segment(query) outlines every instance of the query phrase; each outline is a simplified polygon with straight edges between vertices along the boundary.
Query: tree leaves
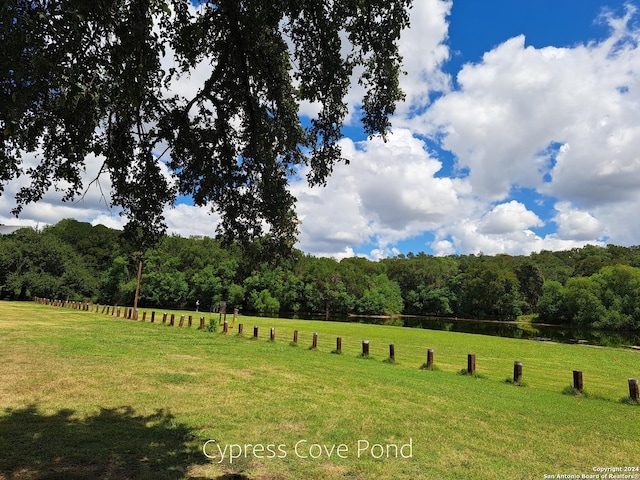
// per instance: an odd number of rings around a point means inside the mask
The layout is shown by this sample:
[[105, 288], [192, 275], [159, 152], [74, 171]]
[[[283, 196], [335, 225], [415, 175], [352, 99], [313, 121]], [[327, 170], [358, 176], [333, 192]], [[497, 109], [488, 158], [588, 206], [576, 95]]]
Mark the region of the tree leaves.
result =
[[[0, 37], [5, 51], [0, 60], [0, 139], [0, 189], [22, 174], [32, 181], [17, 194], [16, 216], [27, 203], [38, 201], [53, 184], [66, 191], [65, 199], [75, 199], [87, 187], [82, 178], [88, 157], [97, 155], [103, 162], [101, 173], [109, 175], [113, 184], [112, 205], [121, 209], [131, 222], [126, 231], [142, 246], [152, 244], [165, 229], [162, 211], [180, 195], [192, 196], [196, 205], [209, 205], [223, 218], [218, 231], [224, 236], [249, 241], [268, 232], [274, 243], [285, 249], [292, 247], [297, 231], [294, 199], [288, 189], [289, 178], [304, 164], [312, 166], [307, 178], [311, 184], [324, 184], [342, 155], [338, 144], [347, 110], [345, 99], [354, 72], [359, 69], [366, 92], [362, 102], [363, 124], [368, 134], [386, 134], [395, 103], [402, 98], [397, 78], [401, 64], [396, 42], [407, 23], [411, 1], [312, 0], [203, 2], [196, 8], [187, 0], [104, 0], [93, 2], [74, 0], [7, 0], [1, 11]], [[177, 92], [176, 85], [203, 63], [210, 67], [207, 77], [192, 96]], [[321, 110], [303, 126], [297, 110], [302, 101], [317, 102]], [[37, 153], [39, 164], [25, 169], [24, 154]], [[173, 54], [174, 67], [163, 69], [163, 55]]]

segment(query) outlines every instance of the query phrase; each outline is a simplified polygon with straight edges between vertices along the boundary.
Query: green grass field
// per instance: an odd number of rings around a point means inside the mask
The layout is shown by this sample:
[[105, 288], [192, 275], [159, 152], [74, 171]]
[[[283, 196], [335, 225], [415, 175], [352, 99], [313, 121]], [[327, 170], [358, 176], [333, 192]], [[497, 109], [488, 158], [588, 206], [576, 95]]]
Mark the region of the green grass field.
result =
[[[197, 314], [190, 312], [175, 312], [195, 315], [193, 328], [163, 325], [158, 310], [155, 323], [132, 321], [96, 313], [29, 303], [0, 302], [0, 479], [273, 479], [532, 479], [563, 475], [595, 475], [594, 467], [640, 467], [640, 407], [629, 402], [628, 378], [640, 378], [640, 350], [568, 345], [447, 332], [372, 325], [240, 317], [245, 332], [239, 338], [235, 324], [226, 335], [197, 330]], [[573, 370], [583, 371], [584, 395], [568, 395]], [[523, 387], [505, 381], [512, 378], [514, 360], [523, 362]], [[463, 375], [469, 353], [476, 354], [477, 376]], [[428, 348], [434, 349], [435, 371], [421, 370]], [[360, 358], [362, 340], [370, 340], [370, 358]], [[395, 345], [396, 363], [386, 362], [391, 342]], [[342, 338], [342, 354], [332, 354], [338, 335]], [[311, 350], [313, 332], [319, 333], [317, 349]], [[294, 329], [299, 331], [297, 346], [291, 344]], [[269, 328], [275, 328], [276, 341], [269, 341]], [[253, 338], [253, 325], [259, 326], [259, 338]]]

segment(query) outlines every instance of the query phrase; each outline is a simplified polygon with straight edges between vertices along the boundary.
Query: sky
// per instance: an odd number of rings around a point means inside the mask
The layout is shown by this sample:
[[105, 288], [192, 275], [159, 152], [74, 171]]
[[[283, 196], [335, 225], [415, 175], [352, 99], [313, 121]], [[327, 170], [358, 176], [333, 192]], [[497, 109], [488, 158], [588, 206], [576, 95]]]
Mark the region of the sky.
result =
[[[308, 187], [304, 169], [290, 182], [301, 222], [297, 248], [312, 255], [340, 258], [358, 255], [373, 259], [418, 252], [436, 255], [465, 254], [498, 254], [525, 255], [543, 250], [565, 250], [590, 244], [640, 245], [640, 223], [635, 219], [640, 203], [640, 1], [553, 0], [486, 0], [414, 0], [410, 28], [403, 33], [400, 43], [405, 72], [400, 81], [406, 97], [392, 119], [392, 132], [386, 142], [364, 136], [355, 116], [348, 117], [341, 147], [350, 165], [338, 164], [325, 187]], [[68, 218], [119, 228], [126, 220], [108, 208], [109, 179], [90, 189], [81, 202], [62, 204], [59, 193], [50, 192], [41, 202], [26, 207], [18, 220], [9, 215], [19, 182], [8, 185], [0, 201], [0, 224], [44, 225]], [[218, 218], [184, 200], [165, 212], [170, 234], [214, 236]], [[356, 111], [361, 92], [355, 82], [347, 100], [352, 113]], [[189, 85], [187, 80], [179, 87], [187, 91], [198, 83], [198, 71]], [[314, 105], [301, 105], [301, 116], [314, 114]], [[87, 178], [93, 178], [97, 162], [88, 162]]]

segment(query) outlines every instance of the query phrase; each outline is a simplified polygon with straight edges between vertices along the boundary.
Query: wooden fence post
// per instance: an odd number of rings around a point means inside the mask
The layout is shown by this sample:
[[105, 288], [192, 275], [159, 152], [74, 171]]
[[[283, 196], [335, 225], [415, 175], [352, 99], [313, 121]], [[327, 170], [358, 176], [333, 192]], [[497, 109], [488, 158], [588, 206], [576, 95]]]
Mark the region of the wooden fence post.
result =
[[298, 330], [294, 330], [293, 335], [293, 343], [296, 344], [298, 343]]
[[224, 320], [223, 325], [223, 332], [224, 334], [228, 334], [228, 328], [229, 324], [227, 320]]
[[243, 325], [244, 324], [240, 323], [238, 325], [238, 335], [241, 336], [242, 336], [243, 332]]
[[151, 323], [154, 323], [155, 319], [155, 311], [152, 311], [151, 316]]
[[275, 341], [275, 329], [276, 328], [272, 327], [270, 329], [270, 341]]
[[318, 333], [316, 332], [313, 333], [312, 344], [311, 349], [317, 349], [317, 347]]
[[434, 359], [434, 350], [431, 348], [430, 347], [427, 351], [427, 356], [426, 367], [429, 369], [433, 367]]
[[370, 348], [369, 350], [370, 342], [367, 340], [363, 341], [362, 342], [362, 355], [363, 357], [367, 357], [369, 356]]
[[201, 316], [199, 320], [200, 322], [199, 330], [204, 330], [205, 328], [205, 317], [203, 316]]
[[185, 315], [181, 315], [179, 325], [179, 327], [183, 327], [185, 319]]
[[192, 327], [192, 315], [189, 315], [188, 318], [188, 327]]
[[473, 375], [475, 374], [476, 366], [476, 358], [475, 354], [468, 354], [467, 369], [467, 374], [469, 375]]
[[514, 362], [513, 377], [513, 382], [517, 384], [521, 382], [522, 376], [522, 362], [516, 361]]
[[342, 353], [342, 339], [341, 337], [337, 337], [336, 342], [336, 349], [335, 353], [340, 354]]
[[143, 323], [146, 319], [146, 316], [147, 312], [145, 311], [143, 311], [143, 315], [142, 319]]
[[167, 312], [165, 312], [163, 313], [162, 322], [163, 324], [166, 323], [167, 317]]
[[395, 348], [394, 344], [390, 344], [389, 347], [389, 359], [393, 362], [395, 362]]
[[629, 391], [629, 395], [632, 401], [638, 402], [640, 396], [638, 379], [629, 378], [628, 381]]
[[258, 326], [256, 325], [254, 325], [253, 330], [253, 336], [254, 338], [258, 338]]
[[574, 370], [573, 373], [573, 388], [581, 392], [583, 391], [583, 376], [582, 371], [578, 371]]
[[175, 315], [176, 314], [172, 313], [170, 319], [169, 327], [170, 326], [174, 326], [175, 319]]

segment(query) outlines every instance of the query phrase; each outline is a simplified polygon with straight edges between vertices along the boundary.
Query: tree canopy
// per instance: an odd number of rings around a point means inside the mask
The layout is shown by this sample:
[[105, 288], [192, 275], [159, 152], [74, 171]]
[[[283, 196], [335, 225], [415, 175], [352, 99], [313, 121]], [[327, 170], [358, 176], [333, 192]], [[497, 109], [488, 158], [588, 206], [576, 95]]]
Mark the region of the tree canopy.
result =
[[[130, 218], [125, 230], [143, 246], [153, 243], [164, 230], [163, 208], [174, 203], [178, 195], [191, 195], [196, 205], [210, 205], [221, 217], [220, 234], [249, 241], [267, 232], [277, 244], [292, 245], [296, 234], [295, 200], [287, 189], [289, 179], [301, 165], [309, 165], [309, 184], [323, 184], [342, 155], [338, 143], [347, 111], [345, 99], [354, 74], [365, 91], [359, 108], [364, 129], [369, 135], [386, 135], [396, 103], [403, 99], [398, 80], [401, 62], [397, 44], [401, 31], [408, 25], [411, 0], [286, 0], [267, 2], [260, 0], [201, 1], [196, 7], [188, 0], [6, 0], [0, 9], [0, 133], [0, 195], [8, 182], [25, 175], [30, 183], [16, 194], [16, 216], [26, 204], [40, 200], [51, 186], [64, 191], [66, 201], [80, 196], [88, 186], [82, 181], [87, 159], [96, 157], [101, 164], [100, 173], [111, 177], [111, 203]], [[176, 86], [205, 64], [208, 73], [195, 92], [185, 94]], [[298, 113], [301, 102], [317, 104], [317, 115], [303, 123]], [[35, 154], [36, 162], [25, 162], [25, 154]]]

